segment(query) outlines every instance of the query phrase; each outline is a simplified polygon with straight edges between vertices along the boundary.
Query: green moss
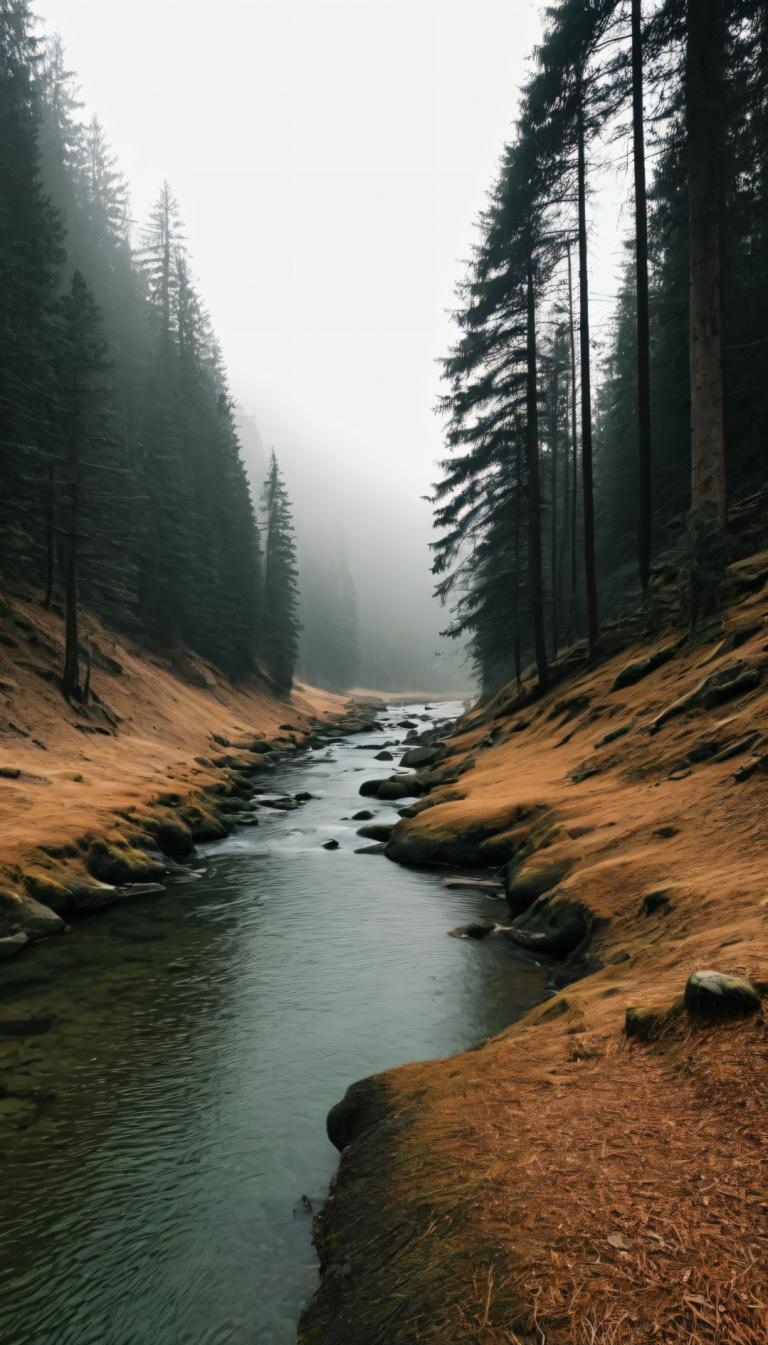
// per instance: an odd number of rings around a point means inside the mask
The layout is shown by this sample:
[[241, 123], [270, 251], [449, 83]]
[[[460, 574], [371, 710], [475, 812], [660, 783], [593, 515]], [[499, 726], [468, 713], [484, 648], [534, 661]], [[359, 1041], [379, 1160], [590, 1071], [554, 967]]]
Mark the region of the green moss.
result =
[[99, 881], [119, 886], [131, 883], [153, 881], [162, 875], [164, 871], [162, 863], [143, 852], [122, 842], [109, 843], [103, 840], [97, 840], [91, 845], [87, 858], [88, 872]]
[[69, 894], [64, 885], [48, 875], [40, 872], [32, 871], [24, 875], [24, 885], [30, 896], [49, 907], [58, 913], [67, 908], [69, 901]]
[[201, 804], [190, 804], [179, 811], [179, 817], [188, 828], [195, 842], [204, 842], [222, 839], [228, 835], [231, 829], [219, 813], [212, 808]]

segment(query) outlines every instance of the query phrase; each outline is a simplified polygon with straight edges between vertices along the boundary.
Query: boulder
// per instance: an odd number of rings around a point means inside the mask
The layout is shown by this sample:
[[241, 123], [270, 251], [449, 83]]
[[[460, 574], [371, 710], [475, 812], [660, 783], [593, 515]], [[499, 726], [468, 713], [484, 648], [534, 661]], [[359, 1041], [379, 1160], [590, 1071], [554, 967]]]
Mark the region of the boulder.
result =
[[761, 1006], [760, 994], [748, 979], [708, 969], [693, 972], [687, 982], [684, 994], [685, 1006], [692, 1015], [721, 1019], [746, 1016], [759, 1010]]
[[378, 797], [381, 786], [384, 782], [382, 779], [368, 780], [363, 782], [359, 789], [359, 795], [366, 797]]
[[466, 926], [450, 931], [452, 936], [477, 940], [484, 939], [494, 932], [495, 926], [491, 925], [487, 926], [473, 923]]
[[366, 846], [357, 848], [354, 852], [355, 854], [376, 855], [385, 854], [386, 846], [382, 843], [376, 843]]
[[436, 746], [431, 747], [423, 746], [410, 749], [405, 753], [401, 760], [402, 767], [417, 768], [434, 764], [444, 755], [444, 748]]
[[352, 820], [359, 821], [370, 821], [375, 815], [369, 810], [365, 809], [359, 811], [352, 816]]
[[391, 801], [402, 798], [418, 796], [423, 792], [423, 788], [414, 776], [404, 776], [402, 777], [393, 777], [381, 782], [378, 793], [379, 799]]
[[5, 936], [0, 938], [0, 960], [4, 960], [14, 955], [26, 946], [29, 941], [27, 934], [20, 931], [17, 933]]
[[383, 750], [375, 754], [375, 760], [386, 761], [393, 761], [394, 759], [393, 755], [389, 750]]
[[557, 860], [547, 859], [546, 852], [542, 855], [535, 855], [521, 865], [513, 860], [505, 866], [504, 874], [505, 892], [511, 912], [515, 915], [519, 915], [528, 910], [539, 897], [557, 887], [567, 874], [571, 866], [568, 860]]
[[374, 823], [372, 824], [363, 826], [358, 829], [357, 834], [364, 839], [368, 839], [379, 842], [387, 842], [389, 839], [394, 828], [395, 823]]
[[22, 933], [30, 939], [35, 939], [61, 933], [67, 928], [62, 918], [47, 906], [29, 896], [24, 896], [5, 889], [0, 889], [0, 937]]
[[331, 839], [323, 844], [323, 849], [330, 851], [336, 850], [340, 848], [340, 843], [335, 839]]
[[567, 957], [582, 943], [590, 932], [591, 920], [588, 912], [581, 902], [568, 898], [546, 895], [538, 898], [534, 905], [508, 929], [507, 936], [518, 945], [531, 951], [550, 955], [559, 958]]

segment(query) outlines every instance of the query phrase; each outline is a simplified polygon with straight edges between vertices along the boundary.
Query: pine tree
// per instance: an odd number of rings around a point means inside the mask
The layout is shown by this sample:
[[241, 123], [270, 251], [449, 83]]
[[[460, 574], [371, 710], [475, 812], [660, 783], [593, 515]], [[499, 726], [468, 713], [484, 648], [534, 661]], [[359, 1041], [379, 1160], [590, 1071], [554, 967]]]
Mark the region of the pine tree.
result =
[[692, 512], [703, 525], [724, 526], [726, 503], [722, 355], [722, 322], [720, 284], [721, 250], [723, 58], [725, 46], [724, 0], [687, 0], [686, 91], [690, 265], [690, 331], [692, 491]]
[[[57, 400], [61, 447], [59, 486], [63, 505], [65, 570], [65, 650], [62, 685], [67, 699], [83, 699], [80, 674], [79, 599], [81, 554], [84, 534], [93, 546], [93, 532], [84, 528], [85, 494], [94, 476], [104, 472], [108, 477], [113, 469], [105, 449], [110, 447], [107, 373], [109, 368], [106, 345], [101, 329], [101, 315], [81, 274], [75, 271], [69, 294], [61, 299], [61, 330], [57, 385]], [[99, 500], [98, 513], [104, 518], [103, 502], [108, 490], [101, 481], [92, 495]], [[97, 499], [92, 497], [90, 514], [93, 527], [93, 507]]]
[[0, 0], [0, 410], [3, 428], [0, 448], [3, 488], [0, 492], [0, 567], [32, 579], [43, 574], [50, 452], [49, 391], [53, 366], [55, 338], [54, 301], [63, 232], [60, 217], [48, 200], [41, 181], [39, 144], [40, 102], [38, 75], [41, 57], [27, 0]]
[[265, 665], [278, 694], [289, 695], [297, 660], [300, 626], [298, 615], [298, 574], [291, 506], [276, 456], [273, 450], [262, 496], [264, 552], [263, 573], [263, 655]]

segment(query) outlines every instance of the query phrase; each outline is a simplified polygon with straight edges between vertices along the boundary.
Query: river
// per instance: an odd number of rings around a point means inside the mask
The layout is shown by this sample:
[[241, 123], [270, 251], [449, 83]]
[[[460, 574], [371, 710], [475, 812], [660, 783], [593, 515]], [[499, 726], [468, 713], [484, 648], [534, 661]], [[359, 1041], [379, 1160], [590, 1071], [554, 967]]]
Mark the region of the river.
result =
[[[0, 967], [0, 1132], [1, 1176], [0, 1339], [3, 1345], [291, 1345], [300, 1308], [313, 1289], [317, 1272], [302, 1195], [320, 1204], [338, 1158], [325, 1137], [325, 1114], [353, 1080], [396, 1064], [458, 1052], [499, 1029], [543, 996], [546, 972], [506, 942], [448, 938], [450, 928], [504, 913], [482, 893], [445, 887], [439, 873], [404, 869], [379, 856], [360, 855], [352, 813], [369, 806], [379, 820], [393, 820], [394, 808], [358, 796], [360, 781], [393, 768], [373, 759], [383, 742], [405, 739], [401, 719], [459, 713], [455, 706], [387, 708], [381, 732], [349, 738], [281, 765], [269, 787], [289, 795], [307, 789], [315, 796], [295, 812], [259, 809], [260, 824], [201, 851], [194, 875], [172, 884], [165, 894], [128, 900]], [[335, 852], [321, 848], [331, 838], [341, 843]]]

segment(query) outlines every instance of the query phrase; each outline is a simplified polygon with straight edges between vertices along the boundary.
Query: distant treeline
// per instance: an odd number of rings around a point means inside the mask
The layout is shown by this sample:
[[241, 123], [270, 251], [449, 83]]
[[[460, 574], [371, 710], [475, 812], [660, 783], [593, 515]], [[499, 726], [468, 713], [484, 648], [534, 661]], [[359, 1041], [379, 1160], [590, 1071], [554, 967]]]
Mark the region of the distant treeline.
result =
[[[747, 0], [663, 0], [644, 15], [641, 0], [560, 0], [548, 7], [546, 30], [524, 89], [515, 139], [506, 147], [456, 313], [459, 339], [445, 362], [448, 457], [435, 492], [437, 592], [454, 607], [451, 634], [469, 634], [479, 678], [487, 691], [517, 674], [532, 655], [544, 686], [558, 650], [579, 635], [597, 650], [603, 613], [621, 595], [644, 594], [651, 619], [653, 555], [676, 547], [684, 604], [692, 620], [714, 604], [727, 554], [724, 533], [727, 492], [766, 475], [768, 439], [768, 6]], [[634, 218], [608, 353], [598, 371], [593, 368], [593, 318], [588, 279], [591, 219], [600, 203], [592, 165], [624, 162], [634, 175]]]
[[0, 571], [7, 583], [37, 590], [47, 606], [65, 610], [67, 634], [64, 691], [73, 699], [85, 695], [79, 604], [154, 648], [189, 647], [237, 678], [260, 666], [282, 693], [292, 685], [300, 628], [296, 553], [289, 498], [273, 454], [257, 513], [244, 468], [223, 361], [205, 305], [196, 291], [177, 201], [166, 182], [144, 228], [131, 225], [127, 188], [98, 119], [85, 121], [59, 39], [39, 40], [26, 0], [0, 0]]

